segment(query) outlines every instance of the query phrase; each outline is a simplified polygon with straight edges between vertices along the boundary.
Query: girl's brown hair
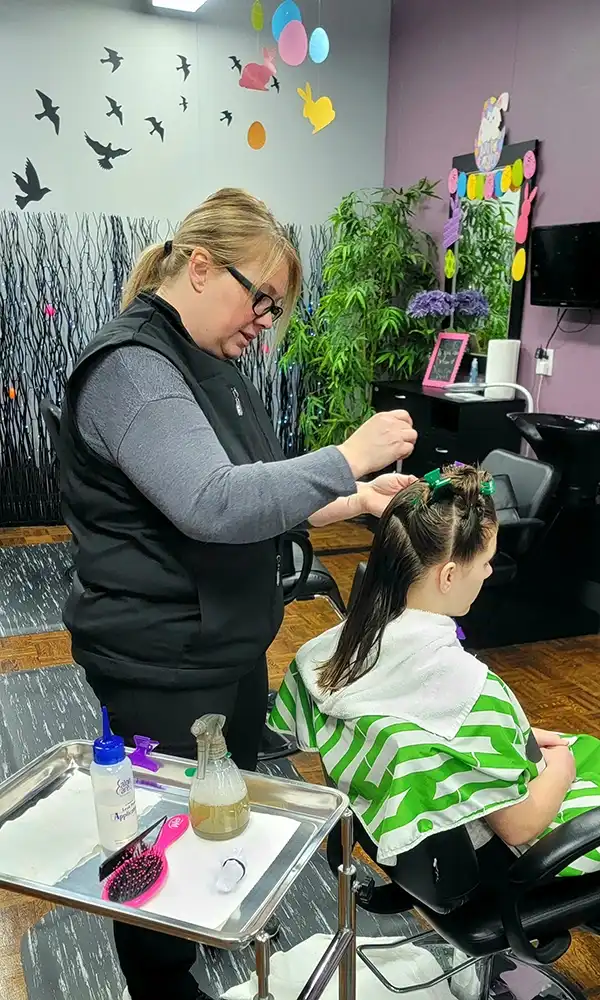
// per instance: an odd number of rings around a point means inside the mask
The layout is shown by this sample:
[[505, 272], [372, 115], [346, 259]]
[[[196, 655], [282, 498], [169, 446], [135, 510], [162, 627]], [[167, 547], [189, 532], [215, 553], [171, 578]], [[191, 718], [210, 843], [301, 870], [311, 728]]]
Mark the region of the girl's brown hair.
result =
[[342, 629], [337, 649], [331, 659], [320, 668], [319, 684], [326, 691], [335, 691], [345, 687], [370, 671], [379, 656], [384, 629], [405, 610], [409, 588], [431, 567], [447, 561], [468, 563], [485, 548], [498, 523], [492, 495], [481, 487], [492, 479], [489, 474], [472, 466], [456, 465], [441, 469], [441, 478], [446, 484], [435, 487], [422, 479], [400, 492], [389, 504], [380, 521], [359, 593]]
[[289, 278], [283, 305], [283, 314], [278, 323], [279, 336], [283, 336], [301, 289], [302, 270], [299, 256], [283, 228], [263, 202], [241, 189], [225, 188], [212, 195], [186, 217], [173, 236], [171, 253], [166, 254], [164, 244], [156, 244], [147, 248], [139, 258], [123, 292], [122, 305], [124, 310], [142, 292], [154, 292], [167, 280], [176, 276], [185, 266], [195, 248], [202, 247], [209, 253], [215, 266], [222, 268], [229, 266], [240, 267], [252, 260], [261, 260], [262, 272], [257, 288], [265, 283], [283, 264], [287, 266]]

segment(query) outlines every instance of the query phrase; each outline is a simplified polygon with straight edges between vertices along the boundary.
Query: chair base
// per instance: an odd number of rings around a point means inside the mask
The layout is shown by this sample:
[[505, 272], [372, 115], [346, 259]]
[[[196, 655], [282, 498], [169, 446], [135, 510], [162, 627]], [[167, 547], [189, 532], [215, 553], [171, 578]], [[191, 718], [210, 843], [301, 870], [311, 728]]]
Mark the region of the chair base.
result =
[[[430, 991], [446, 981], [451, 995], [458, 1000], [543, 1000], [583, 1000], [590, 995], [551, 967], [529, 965], [516, 958], [509, 952], [474, 959], [460, 953], [449, 945], [434, 931], [425, 931], [408, 938], [404, 938], [391, 942], [363, 945], [358, 947], [356, 954], [391, 994], [399, 996], [424, 991]], [[437, 959], [442, 970], [438, 976], [418, 985], [412, 984], [405, 986], [393, 983], [378, 969], [377, 952], [397, 950], [409, 944], [431, 952]], [[449, 948], [455, 960], [450, 962], [440, 954]], [[423, 992], [424, 998], [433, 994]]]

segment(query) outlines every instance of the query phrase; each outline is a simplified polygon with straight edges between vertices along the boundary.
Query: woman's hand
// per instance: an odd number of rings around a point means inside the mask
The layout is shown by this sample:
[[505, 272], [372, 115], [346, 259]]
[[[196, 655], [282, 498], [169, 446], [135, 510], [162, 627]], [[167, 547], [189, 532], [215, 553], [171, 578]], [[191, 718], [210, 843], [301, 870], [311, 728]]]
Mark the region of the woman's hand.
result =
[[412, 453], [418, 435], [412, 425], [412, 420], [408, 412], [404, 410], [377, 412], [363, 424], [342, 444], [337, 446], [346, 459], [354, 476], [358, 480], [369, 473], [377, 471], [407, 457]]
[[381, 517], [392, 498], [408, 486], [417, 481], [416, 476], [394, 473], [382, 475], [368, 483], [357, 483], [362, 513], [370, 514], [376, 517]]
[[537, 728], [533, 728], [532, 731], [540, 749], [549, 748], [560, 746], [569, 746], [569, 742], [559, 734], [555, 732]]

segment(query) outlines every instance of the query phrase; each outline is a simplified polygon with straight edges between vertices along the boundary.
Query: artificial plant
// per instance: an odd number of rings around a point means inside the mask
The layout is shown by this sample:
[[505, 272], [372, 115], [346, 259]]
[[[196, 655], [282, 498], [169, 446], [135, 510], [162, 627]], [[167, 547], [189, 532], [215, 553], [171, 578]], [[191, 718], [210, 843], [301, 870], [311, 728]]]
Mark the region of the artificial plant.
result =
[[485, 353], [490, 339], [502, 339], [507, 337], [512, 286], [512, 276], [511, 271], [515, 245], [514, 230], [515, 225], [514, 210], [510, 203], [503, 205], [501, 201], [469, 201], [463, 199], [462, 225], [458, 251], [457, 288], [480, 290], [488, 303], [488, 316], [473, 314], [469, 316], [461, 315], [460, 329], [474, 335], [479, 353]]
[[311, 315], [297, 310], [286, 336], [283, 365], [299, 365], [311, 390], [304, 403], [300, 420], [307, 448], [316, 448], [341, 442], [372, 414], [372, 385], [375, 378], [412, 377], [424, 371], [436, 330], [424, 320], [410, 318], [405, 308], [417, 289], [432, 288], [437, 278], [437, 255], [434, 240], [415, 226], [415, 215], [425, 202], [435, 196], [435, 185], [425, 178], [408, 189], [382, 189], [354, 192], [344, 197], [330, 218], [333, 241], [323, 269], [323, 292]]

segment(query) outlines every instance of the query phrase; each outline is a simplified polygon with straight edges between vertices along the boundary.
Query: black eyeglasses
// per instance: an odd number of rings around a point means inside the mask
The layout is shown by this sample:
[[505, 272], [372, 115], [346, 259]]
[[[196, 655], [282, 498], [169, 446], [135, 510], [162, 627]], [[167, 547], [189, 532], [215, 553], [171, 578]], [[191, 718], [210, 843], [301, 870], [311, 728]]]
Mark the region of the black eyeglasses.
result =
[[283, 309], [275, 303], [274, 299], [269, 295], [257, 289], [255, 285], [233, 266], [228, 266], [226, 269], [231, 276], [249, 292], [253, 295], [253, 301], [252, 306], [255, 316], [260, 317], [264, 316], [270, 313], [273, 317], [273, 321], [277, 321], [283, 313]]

